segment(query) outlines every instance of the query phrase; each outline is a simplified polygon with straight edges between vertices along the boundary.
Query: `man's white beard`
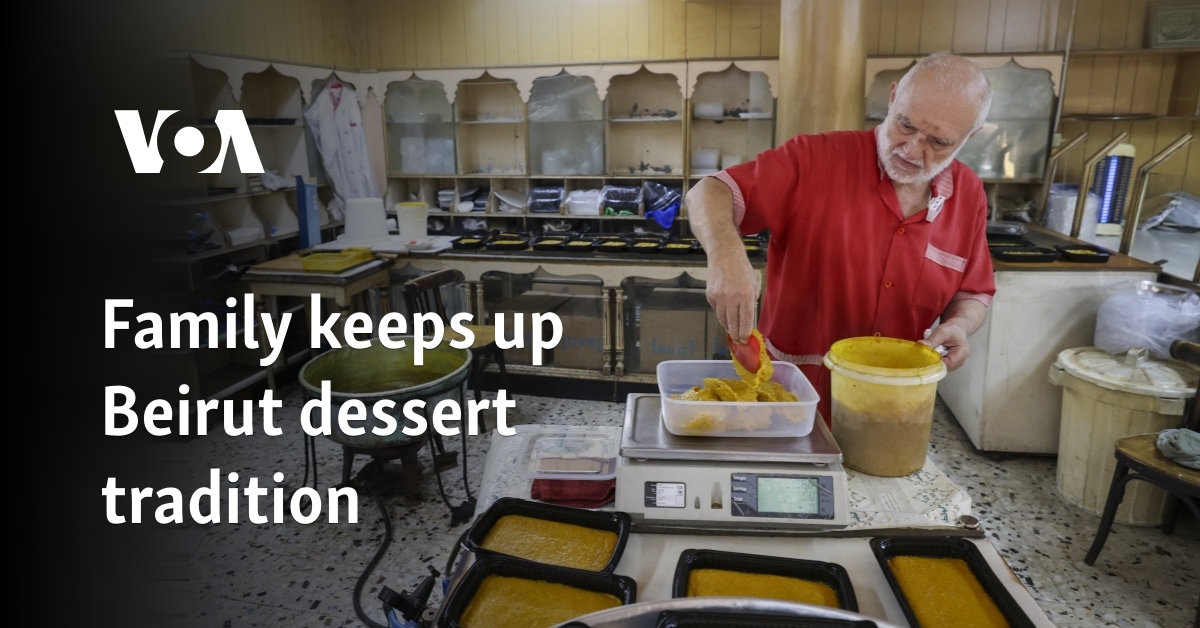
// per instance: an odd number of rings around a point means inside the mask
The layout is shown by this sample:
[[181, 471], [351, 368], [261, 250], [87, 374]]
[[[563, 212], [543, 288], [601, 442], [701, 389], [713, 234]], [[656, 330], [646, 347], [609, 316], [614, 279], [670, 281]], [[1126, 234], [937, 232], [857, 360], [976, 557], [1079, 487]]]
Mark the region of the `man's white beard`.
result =
[[901, 153], [901, 148], [897, 148], [888, 153], [887, 140], [887, 133], [876, 133], [877, 150], [886, 173], [894, 182], [904, 185], [914, 185], [927, 183], [938, 174], [949, 166], [962, 148], [962, 143], [945, 159], [930, 166], [925, 165], [919, 173], [909, 175], [899, 172], [894, 169], [890, 161], [891, 156], [897, 156], [908, 161]]

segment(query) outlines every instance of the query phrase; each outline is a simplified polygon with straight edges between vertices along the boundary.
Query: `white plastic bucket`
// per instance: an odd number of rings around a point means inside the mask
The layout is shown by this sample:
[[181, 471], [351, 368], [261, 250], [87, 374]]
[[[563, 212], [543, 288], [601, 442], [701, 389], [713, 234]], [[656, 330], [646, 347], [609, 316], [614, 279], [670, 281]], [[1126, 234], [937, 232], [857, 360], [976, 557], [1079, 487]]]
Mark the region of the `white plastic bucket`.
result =
[[844, 466], [869, 474], [888, 477], [908, 475], [924, 467], [928, 450], [937, 383], [946, 376], [947, 370], [938, 353], [928, 345], [901, 339], [869, 336], [843, 339], [833, 344], [824, 359], [825, 366], [831, 370], [831, 412], [832, 434], [842, 451]]
[[414, 202], [400, 202], [396, 204], [397, 226], [400, 237], [410, 240], [423, 240], [428, 237], [427, 224], [428, 207], [424, 202], [416, 201]]

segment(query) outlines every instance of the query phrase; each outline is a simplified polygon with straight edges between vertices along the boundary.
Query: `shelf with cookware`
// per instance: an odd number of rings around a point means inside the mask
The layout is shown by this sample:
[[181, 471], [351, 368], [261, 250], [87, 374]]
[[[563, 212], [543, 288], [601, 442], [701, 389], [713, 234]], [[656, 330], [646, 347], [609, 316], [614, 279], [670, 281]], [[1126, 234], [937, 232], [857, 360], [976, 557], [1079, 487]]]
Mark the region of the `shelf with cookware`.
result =
[[[686, 208], [654, 205], [657, 195], [680, 196], [700, 177], [716, 168], [696, 168], [692, 133], [725, 156], [752, 156], [774, 144], [774, 93], [778, 62], [774, 58], [693, 62], [439, 70], [377, 74], [372, 80], [386, 86], [387, 204], [424, 202], [429, 209], [429, 233], [458, 234], [481, 230], [626, 232], [666, 232], [688, 236]], [[696, 90], [706, 98], [728, 100], [729, 120], [701, 120], [689, 115], [689, 92]]]

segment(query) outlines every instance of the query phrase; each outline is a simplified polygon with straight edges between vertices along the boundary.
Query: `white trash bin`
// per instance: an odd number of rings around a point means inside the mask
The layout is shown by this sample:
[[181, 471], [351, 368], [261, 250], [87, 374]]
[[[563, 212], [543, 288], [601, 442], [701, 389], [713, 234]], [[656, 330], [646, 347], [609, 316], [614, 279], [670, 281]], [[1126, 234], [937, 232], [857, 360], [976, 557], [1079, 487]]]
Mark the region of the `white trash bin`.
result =
[[[1200, 378], [1200, 369], [1181, 361], [1150, 359], [1145, 349], [1134, 349], [1124, 354], [1113, 354], [1090, 346], [1062, 350], [1048, 372], [1050, 381], [1063, 387], [1062, 411], [1056, 476], [1058, 491], [1065, 500], [1098, 516], [1103, 512], [1115, 466], [1114, 448], [1116, 440], [1125, 436], [1157, 432], [1182, 426], [1185, 402], [1194, 395]], [[1146, 482], [1127, 483], [1124, 498], [1116, 514], [1115, 522], [1138, 526], [1155, 526], [1161, 524], [1166, 492]]]

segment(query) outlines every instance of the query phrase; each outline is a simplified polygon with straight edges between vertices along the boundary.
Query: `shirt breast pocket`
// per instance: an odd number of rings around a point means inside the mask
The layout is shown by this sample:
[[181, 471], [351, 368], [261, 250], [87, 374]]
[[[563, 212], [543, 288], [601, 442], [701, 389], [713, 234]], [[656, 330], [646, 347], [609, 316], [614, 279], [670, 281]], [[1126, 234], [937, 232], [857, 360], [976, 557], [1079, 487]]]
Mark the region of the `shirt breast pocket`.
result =
[[967, 262], [966, 258], [938, 248], [929, 243], [926, 249], [920, 276], [913, 299], [915, 309], [921, 314], [921, 318], [926, 319], [931, 323], [940, 316], [952, 298], [959, 290]]

